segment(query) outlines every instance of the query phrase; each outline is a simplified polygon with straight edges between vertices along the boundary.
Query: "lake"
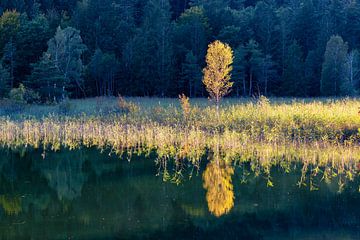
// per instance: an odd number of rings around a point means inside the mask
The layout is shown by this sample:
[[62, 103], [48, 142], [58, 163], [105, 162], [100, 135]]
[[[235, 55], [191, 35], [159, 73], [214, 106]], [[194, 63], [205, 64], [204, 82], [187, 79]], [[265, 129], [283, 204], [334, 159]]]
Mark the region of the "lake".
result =
[[339, 193], [339, 179], [335, 177], [330, 181], [323, 181], [319, 175], [311, 180], [316, 187], [310, 188], [310, 184], [300, 184], [302, 166], [293, 164], [289, 173], [278, 167], [272, 167], [270, 176], [249, 171], [249, 164], [221, 167], [212, 162], [202, 161], [198, 170], [185, 163], [181, 176], [175, 179], [172, 174], [165, 176], [152, 153], [148, 156], [119, 157], [96, 149], [80, 149], [73, 151], [64, 150], [44, 153], [40, 150], [22, 149], [14, 150], [0, 149], [0, 239], [360, 239], [360, 196], [358, 179], [347, 183]]

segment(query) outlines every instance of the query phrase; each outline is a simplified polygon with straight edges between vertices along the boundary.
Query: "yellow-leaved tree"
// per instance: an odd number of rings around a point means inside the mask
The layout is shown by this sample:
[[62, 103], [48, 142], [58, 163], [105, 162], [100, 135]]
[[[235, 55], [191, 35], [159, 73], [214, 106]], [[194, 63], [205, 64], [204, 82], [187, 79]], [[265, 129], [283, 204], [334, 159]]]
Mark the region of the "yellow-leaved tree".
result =
[[203, 71], [203, 81], [210, 96], [210, 97], [216, 101], [217, 113], [219, 109], [219, 105], [221, 98], [229, 93], [234, 83], [230, 81], [231, 79], [231, 75], [233, 59], [233, 52], [230, 46], [221, 42], [217, 40], [209, 45], [206, 57], [206, 61], [207, 65]]

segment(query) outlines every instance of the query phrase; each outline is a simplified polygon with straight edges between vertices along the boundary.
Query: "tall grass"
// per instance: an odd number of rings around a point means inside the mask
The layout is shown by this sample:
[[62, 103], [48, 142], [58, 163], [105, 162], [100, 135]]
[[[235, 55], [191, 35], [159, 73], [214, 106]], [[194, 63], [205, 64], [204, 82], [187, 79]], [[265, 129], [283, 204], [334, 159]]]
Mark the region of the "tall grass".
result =
[[[175, 176], [180, 176], [185, 163], [198, 167], [203, 157], [214, 155], [229, 163], [250, 163], [254, 172], [262, 172], [269, 175], [271, 167], [279, 165], [287, 171], [292, 163], [299, 162], [305, 166], [304, 175], [309, 171], [321, 167], [325, 177], [328, 177], [327, 168], [350, 179], [357, 174], [360, 161], [360, 117], [358, 113], [360, 101], [355, 99], [333, 100], [298, 100], [294, 102], [263, 99], [259, 101], [241, 100], [229, 100], [223, 105], [217, 118], [216, 109], [204, 100], [198, 100], [190, 104], [183, 99], [182, 104], [184, 111], [177, 100], [158, 99], [142, 104], [143, 99], [134, 99], [126, 100], [120, 97], [119, 104], [113, 99], [101, 99], [71, 102], [75, 112], [66, 116], [49, 111], [47, 115], [41, 116], [34, 114], [0, 116], [0, 146], [7, 148], [30, 147], [57, 151], [63, 148], [74, 149], [84, 147], [96, 147], [100, 149], [109, 149], [116, 154], [144, 154], [156, 151], [161, 168], [166, 174], [169, 158], [174, 164]], [[97, 113], [91, 114], [94, 109]]]

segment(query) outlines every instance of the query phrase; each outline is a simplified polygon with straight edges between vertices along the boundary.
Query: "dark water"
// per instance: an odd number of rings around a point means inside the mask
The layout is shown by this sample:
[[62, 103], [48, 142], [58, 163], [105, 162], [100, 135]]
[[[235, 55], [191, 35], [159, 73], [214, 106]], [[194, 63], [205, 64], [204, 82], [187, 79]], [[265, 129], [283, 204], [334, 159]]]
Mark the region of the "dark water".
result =
[[360, 239], [360, 195], [357, 182], [347, 185], [342, 193], [338, 193], [337, 184], [320, 184], [319, 191], [311, 191], [307, 188], [298, 188], [296, 184], [301, 176], [298, 170], [288, 174], [276, 169], [272, 169], [273, 187], [268, 187], [263, 176], [249, 176], [247, 183], [241, 183], [242, 173], [238, 168], [232, 177], [235, 199], [234, 206], [228, 214], [218, 217], [210, 213], [203, 184], [202, 172], [188, 180], [188, 175], [184, 173], [184, 179], [180, 185], [163, 181], [161, 176], [156, 176], [158, 170], [154, 163], [154, 159], [144, 158], [135, 158], [130, 162], [93, 150], [80, 150], [71, 152], [47, 153], [44, 160], [39, 151], [26, 152], [18, 151], [12, 152], [3, 150], [0, 153], [0, 239]]

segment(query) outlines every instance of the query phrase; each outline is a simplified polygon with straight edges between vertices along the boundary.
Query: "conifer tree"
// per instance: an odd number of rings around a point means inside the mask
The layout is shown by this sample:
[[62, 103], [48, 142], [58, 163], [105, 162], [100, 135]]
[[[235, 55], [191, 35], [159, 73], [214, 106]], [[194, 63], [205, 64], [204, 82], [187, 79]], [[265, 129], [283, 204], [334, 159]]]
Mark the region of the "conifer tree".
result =
[[322, 95], [329, 96], [337, 96], [341, 95], [341, 87], [345, 78], [346, 70], [346, 61], [348, 49], [348, 45], [343, 40], [340, 36], [336, 35], [331, 37], [327, 44], [325, 53], [324, 58], [324, 62], [322, 68], [321, 87], [321, 91]]
[[2, 64], [9, 70], [10, 78], [10, 88], [13, 88], [14, 86], [15, 71], [16, 57], [16, 47], [14, 42], [12, 38], [11, 38], [9, 42], [5, 45], [3, 52], [4, 52], [2, 60]]
[[199, 94], [201, 87], [201, 69], [197, 62], [198, 62], [196, 57], [193, 53], [192, 51], [191, 51], [186, 54], [186, 58], [185, 61], [182, 66], [182, 74], [181, 79], [182, 77], [182, 83], [186, 84], [188, 86], [189, 96], [192, 97], [196, 96]]
[[261, 70], [261, 63], [263, 59], [263, 55], [261, 49], [260, 51], [258, 43], [255, 40], [251, 39], [247, 44], [246, 47], [248, 63], [248, 68], [249, 88], [249, 96], [251, 96], [254, 92], [254, 78], [256, 77], [256, 73]]
[[[246, 71], [247, 62], [246, 61], [246, 49], [242, 45], [235, 49], [234, 53], [234, 57], [233, 70], [232, 77], [234, 84], [235, 91], [237, 96], [240, 96], [241, 93], [244, 96], [248, 95], [247, 94]], [[242, 90], [242, 93], [239, 92]]]
[[56, 64], [49, 55], [50, 54], [45, 53], [41, 60], [38, 63], [32, 64], [33, 70], [26, 83], [27, 87], [31, 88], [39, 94], [42, 101], [45, 102], [55, 102], [63, 100], [67, 96], [66, 88], [68, 79], [65, 78], [63, 74], [56, 65]]
[[291, 96], [305, 96], [307, 91], [306, 90], [307, 87], [304, 82], [305, 78], [304, 77], [304, 68], [303, 55], [302, 51], [300, 47], [295, 40], [288, 48], [285, 60], [285, 68], [283, 74], [282, 91], [284, 95]]
[[8, 93], [10, 89], [10, 75], [7, 69], [2, 66], [2, 64], [0, 64], [0, 98], [3, 97], [5, 97]]

